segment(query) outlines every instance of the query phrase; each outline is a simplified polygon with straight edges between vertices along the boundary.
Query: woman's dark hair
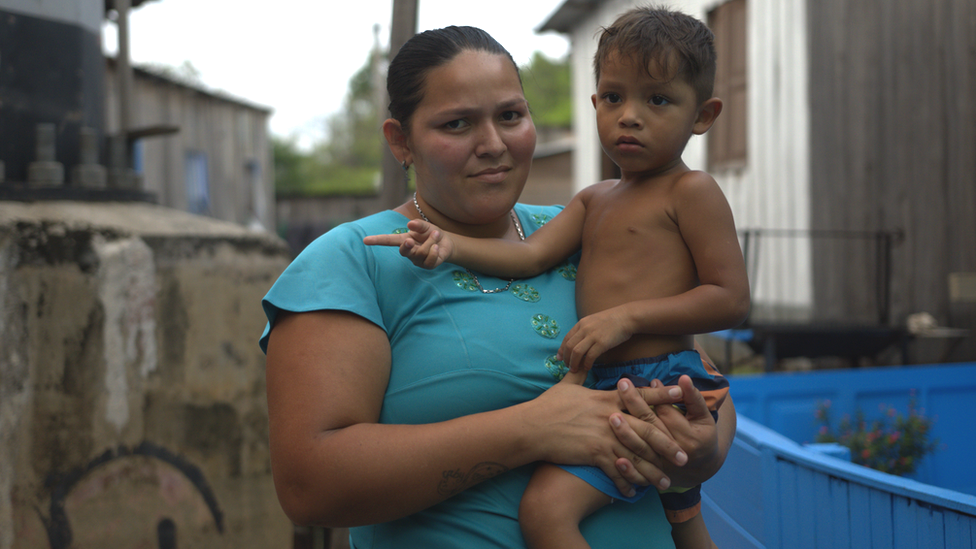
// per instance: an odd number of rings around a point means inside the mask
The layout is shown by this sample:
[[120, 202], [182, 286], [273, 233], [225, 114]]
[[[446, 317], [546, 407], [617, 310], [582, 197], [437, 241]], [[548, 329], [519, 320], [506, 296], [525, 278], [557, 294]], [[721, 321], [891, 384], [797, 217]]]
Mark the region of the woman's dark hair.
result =
[[505, 56], [510, 60], [518, 75], [518, 67], [509, 52], [487, 33], [479, 28], [467, 26], [451, 26], [443, 28], [425, 31], [412, 37], [401, 48], [390, 64], [387, 79], [387, 88], [389, 100], [389, 110], [392, 118], [399, 121], [404, 132], [409, 134], [409, 124], [412, 116], [422, 99], [427, 75], [431, 70], [449, 62], [460, 53], [467, 50], [481, 51]]

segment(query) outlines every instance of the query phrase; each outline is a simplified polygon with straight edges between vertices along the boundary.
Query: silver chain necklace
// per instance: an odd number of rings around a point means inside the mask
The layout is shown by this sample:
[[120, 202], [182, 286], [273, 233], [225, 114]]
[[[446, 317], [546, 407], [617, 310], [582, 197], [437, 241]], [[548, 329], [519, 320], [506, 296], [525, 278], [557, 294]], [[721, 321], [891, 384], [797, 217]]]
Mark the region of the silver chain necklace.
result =
[[[465, 271], [470, 275], [481, 292], [485, 294], [491, 294], [504, 292], [509, 290], [515, 279], [510, 279], [507, 284], [503, 287], [490, 290], [484, 288], [480, 282], [476, 274], [469, 269], [465, 268]], [[513, 209], [510, 211], [510, 215], [520, 240], [525, 240], [525, 236], [519, 220]], [[413, 193], [413, 203], [418, 213], [423, 220], [429, 223], [431, 223], [420, 207], [417, 197], [417, 192]]]

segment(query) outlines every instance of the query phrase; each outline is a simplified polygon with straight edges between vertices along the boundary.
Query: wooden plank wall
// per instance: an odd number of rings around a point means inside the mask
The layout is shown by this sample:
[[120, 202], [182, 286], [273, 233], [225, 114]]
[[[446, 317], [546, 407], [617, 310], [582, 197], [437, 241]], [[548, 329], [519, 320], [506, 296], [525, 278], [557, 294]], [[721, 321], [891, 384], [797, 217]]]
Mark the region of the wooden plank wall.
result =
[[[161, 205], [187, 211], [185, 160], [187, 151], [198, 151], [206, 154], [210, 195], [210, 217], [246, 225], [256, 217], [265, 228], [273, 231], [275, 227], [274, 192], [274, 171], [268, 122], [272, 112], [266, 108], [216, 93], [210, 93], [143, 70], [136, 70], [134, 79], [133, 124], [137, 127], [164, 125], [179, 126], [179, 133], [142, 139], [144, 190], [155, 193]], [[117, 93], [113, 84], [114, 66], [109, 62], [106, 77], [107, 133], [116, 132], [119, 124]], [[248, 170], [248, 164], [254, 164], [261, 179], [260, 185], [255, 185]]]
[[[894, 250], [892, 321], [900, 324], [908, 314], [924, 311], [932, 314], [945, 326], [950, 320], [946, 275], [951, 272], [976, 271], [976, 101], [976, 4], [971, 0], [820, 0], [808, 2], [811, 130], [811, 216], [813, 229], [878, 230], [904, 230], [905, 238]], [[859, 318], [873, 305], [870, 290], [850, 282], [870, 278], [874, 258], [858, 249], [821, 249], [815, 256], [815, 301], [836, 318], [838, 312]]]

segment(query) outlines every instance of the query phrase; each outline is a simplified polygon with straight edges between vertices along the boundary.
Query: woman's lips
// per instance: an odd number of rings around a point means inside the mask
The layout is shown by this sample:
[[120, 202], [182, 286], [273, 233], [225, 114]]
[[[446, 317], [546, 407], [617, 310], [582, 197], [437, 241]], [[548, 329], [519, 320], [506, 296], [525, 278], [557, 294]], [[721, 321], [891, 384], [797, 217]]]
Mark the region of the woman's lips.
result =
[[486, 169], [472, 175], [471, 177], [485, 182], [494, 183], [501, 182], [505, 180], [510, 170], [510, 168], [506, 166]]

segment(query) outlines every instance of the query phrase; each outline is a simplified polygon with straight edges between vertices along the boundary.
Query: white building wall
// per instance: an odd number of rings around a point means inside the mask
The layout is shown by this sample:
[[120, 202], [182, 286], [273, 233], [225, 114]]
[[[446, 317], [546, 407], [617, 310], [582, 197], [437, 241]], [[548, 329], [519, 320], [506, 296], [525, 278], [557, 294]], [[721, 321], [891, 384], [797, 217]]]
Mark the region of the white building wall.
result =
[[[747, 0], [748, 140], [748, 161], [743, 168], [712, 173], [727, 196], [739, 229], [809, 229], [809, 112], [807, 94], [807, 43], [806, 0]], [[593, 11], [570, 33], [574, 104], [574, 129], [577, 145], [574, 157], [574, 190], [578, 192], [599, 179], [601, 153], [591, 96], [595, 91], [592, 61], [596, 50], [599, 27], [610, 24], [618, 15], [634, 6], [647, 3], [635, 0], [607, 0]], [[768, 316], [801, 315], [811, 306], [812, 283], [809, 240], [763, 237], [755, 271], [750, 270], [755, 313]], [[692, 169], [707, 169], [707, 135], [692, 137], [685, 151], [684, 161]], [[724, 0], [672, 0], [670, 7], [707, 21], [708, 12], [722, 4]]]

